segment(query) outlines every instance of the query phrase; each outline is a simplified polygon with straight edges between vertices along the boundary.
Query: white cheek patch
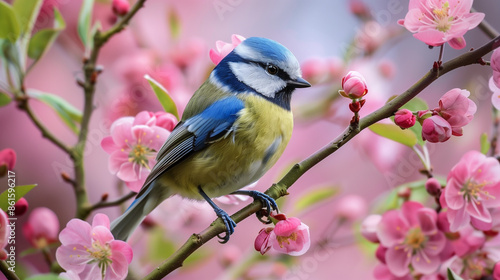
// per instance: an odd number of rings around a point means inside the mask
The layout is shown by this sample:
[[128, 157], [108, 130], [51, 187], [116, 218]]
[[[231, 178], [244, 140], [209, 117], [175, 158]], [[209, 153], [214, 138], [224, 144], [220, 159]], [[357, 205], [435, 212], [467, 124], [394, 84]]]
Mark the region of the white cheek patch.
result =
[[286, 87], [286, 82], [277, 76], [273, 76], [267, 73], [262, 67], [252, 64], [234, 62], [230, 62], [229, 65], [232, 71], [239, 81], [243, 82], [250, 87], [254, 89], [259, 93], [270, 98], [274, 98], [276, 93]]

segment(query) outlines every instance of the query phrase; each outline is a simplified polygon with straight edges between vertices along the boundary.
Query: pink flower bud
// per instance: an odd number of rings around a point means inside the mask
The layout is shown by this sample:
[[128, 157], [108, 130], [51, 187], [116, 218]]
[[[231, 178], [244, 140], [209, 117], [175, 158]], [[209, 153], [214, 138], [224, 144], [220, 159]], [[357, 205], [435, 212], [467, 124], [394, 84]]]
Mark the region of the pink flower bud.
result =
[[43, 207], [39, 207], [34, 209], [30, 214], [27, 223], [23, 227], [23, 233], [26, 239], [36, 248], [43, 248], [52, 243], [57, 242], [60, 225], [59, 226], [59, 221], [55, 213], [51, 210], [47, 208]]
[[339, 217], [351, 222], [355, 221], [355, 220], [359, 219], [365, 215], [367, 211], [367, 207], [366, 202], [363, 198], [357, 195], [347, 195], [339, 200], [337, 207], [337, 214]]
[[382, 218], [382, 216], [373, 214], [365, 218], [361, 225], [361, 234], [368, 240], [374, 243], [379, 243], [379, 240], [377, 234], [377, 227], [380, 222]]
[[370, 15], [370, 10], [363, 1], [357, 0], [350, 0], [349, 3], [349, 8], [352, 14], [362, 18], [368, 18]]
[[16, 202], [14, 206], [15, 208], [14, 212], [16, 216], [20, 216], [24, 214], [28, 209], [29, 204], [28, 204], [27, 200], [23, 197]]
[[126, 0], [113, 0], [112, 3], [112, 7], [114, 14], [118, 16], [122, 16], [128, 13], [130, 9], [130, 3]]
[[12, 170], [14, 168], [16, 161], [16, 154], [14, 150], [7, 148], [8, 149], [1, 150], [0, 153], [0, 177], [4, 176], [6, 175], [8, 170]]
[[270, 233], [273, 231], [273, 227], [269, 227], [261, 229], [258, 235], [255, 240], [254, 245], [255, 250], [259, 252], [263, 255], [271, 248], [271, 244], [269, 244]]
[[8, 223], [8, 218], [6, 214], [3, 210], [0, 209], [0, 260], [4, 260], [7, 259], [7, 253], [4, 249], [4, 248], [8, 243], [8, 239], [10, 231], [9, 232]]
[[378, 68], [379, 71], [383, 77], [390, 79], [394, 77], [396, 71], [396, 67], [394, 63], [392, 61], [388, 60], [384, 60], [379, 63]]
[[416, 122], [416, 117], [410, 110], [406, 109], [402, 109], [396, 112], [394, 120], [395, 124], [399, 126], [400, 128], [405, 129], [412, 127]]
[[368, 91], [365, 79], [359, 72], [355, 71], [350, 71], [347, 75], [343, 77], [342, 82], [342, 89], [338, 92], [343, 96], [352, 99], [358, 99], [366, 95]]
[[450, 125], [446, 120], [439, 116], [435, 115], [428, 118], [423, 121], [422, 128], [422, 138], [432, 143], [443, 142], [447, 141], [451, 137], [452, 129]]
[[425, 187], [428, 193], [433, 196], [439, 196], [441, 193], [441, 185], [439, 181], [437, 179], [433, 178], [430, 178], [426, 181], [425, 186]]
[[491, 77], [489, 81], [489, 87], [492, 92], [492, 94], [491, 101], [493, 106], [498, 110], [500, 110], [500, 88], [495, 84], [495, 74], [498, 74], [498, 82], [496, 83], [500, 84], [500, 72], [496, 73], [494, 73], [494, 76]]

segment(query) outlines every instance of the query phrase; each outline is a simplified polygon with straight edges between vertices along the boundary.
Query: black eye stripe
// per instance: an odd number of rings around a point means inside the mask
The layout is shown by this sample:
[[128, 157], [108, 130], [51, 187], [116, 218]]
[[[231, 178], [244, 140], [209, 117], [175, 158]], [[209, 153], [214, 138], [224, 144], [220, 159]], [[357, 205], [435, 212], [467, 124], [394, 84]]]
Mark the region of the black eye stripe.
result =
[[260, 62], [256, 62], [252, 61], [252, 63], [254, 63], [258, 65], [268, 72], [267, 71], [268, 66], [270, 65], [274, 66], [277, 70], [277, 73], [273, 75], [276, 76], [280, 77], [282, 80], [286, 81], [290, 80], [290, 77], [287, 72], [286, 72], [279, 67], [273, 64]]

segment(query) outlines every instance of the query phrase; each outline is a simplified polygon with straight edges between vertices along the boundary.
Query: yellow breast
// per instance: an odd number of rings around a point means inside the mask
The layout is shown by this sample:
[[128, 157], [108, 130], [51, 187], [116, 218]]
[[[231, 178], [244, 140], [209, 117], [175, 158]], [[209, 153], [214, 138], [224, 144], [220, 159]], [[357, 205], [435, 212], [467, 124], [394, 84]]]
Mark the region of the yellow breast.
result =
[[198, 186], [202, 187], [205, 193], [211, 197], [215, 197], [228, 194], [256, 181], [273, 166], [282, 154], [290, 139], [293, 128], [293, 122], [292, 113], [258, 96], [249, 94], [240, 98], [245, 102], [245, 106], [235, 123], [235, 130], [226, 137], [211, 144], [205, 149], [194, 154], [168, 171], [161, 179], [165, 187], [172, 188], [173, 192], [189, 198], [202, 200], [198, 193]]

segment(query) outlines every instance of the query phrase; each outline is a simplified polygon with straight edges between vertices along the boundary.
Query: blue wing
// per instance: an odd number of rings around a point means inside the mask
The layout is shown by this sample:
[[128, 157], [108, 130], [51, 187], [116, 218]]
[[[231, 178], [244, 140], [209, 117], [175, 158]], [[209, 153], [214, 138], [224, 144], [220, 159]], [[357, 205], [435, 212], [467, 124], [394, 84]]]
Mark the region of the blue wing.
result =
[[234, 128], [234, 123], [238, 117], [240, 112], [244, 107], [243, 101], [233, 96], [216, 101], [200, 113], [178, 124], [157, 154], [157, 163], [153, 168], [144, 185], [137, 197], [140, 197], [151, 183], [167, 170], [184, 159], [191, 154], [204, 148], [211, 143], [227, 136]]

